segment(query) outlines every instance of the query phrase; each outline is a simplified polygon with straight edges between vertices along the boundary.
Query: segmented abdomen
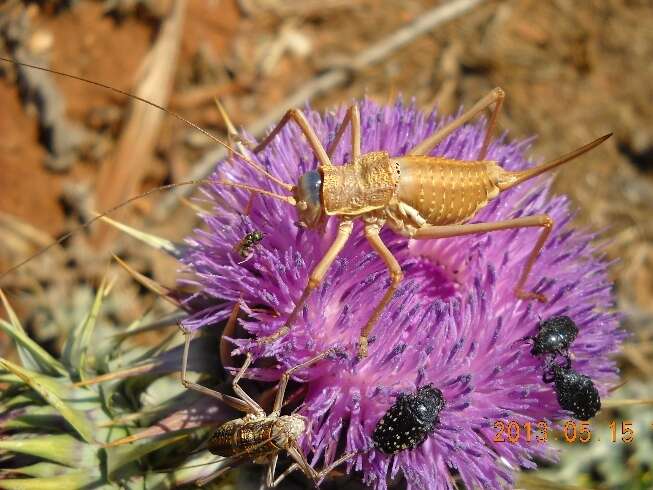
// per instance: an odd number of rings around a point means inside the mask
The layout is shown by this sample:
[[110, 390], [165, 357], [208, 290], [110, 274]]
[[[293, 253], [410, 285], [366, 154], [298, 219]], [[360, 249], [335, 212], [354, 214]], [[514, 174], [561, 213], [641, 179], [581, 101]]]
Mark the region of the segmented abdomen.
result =
[[209, 451], [214, 454], [225, 457], [240, 454], [251, 459], [255, 459], [256, 457], [274, 454], [282, 449], [275, 445], [272, 437], [274, 421], [270, 420], [264, 420], [252, 422], [244, 422], [239, 420], [228, 422], [219, 427], [209, 440], [208, 445]]
[[477, 162], [454, 160], [437, 157], [410, 156], [396, 158], [400, 168], [400, 175], [397, 196], [400, 201], [416, 209], [430, 225], [442, 225], [462, 223], [473, 217], [475, 213], [499, 192], [494, 175], [499, 167], [493, 162]]

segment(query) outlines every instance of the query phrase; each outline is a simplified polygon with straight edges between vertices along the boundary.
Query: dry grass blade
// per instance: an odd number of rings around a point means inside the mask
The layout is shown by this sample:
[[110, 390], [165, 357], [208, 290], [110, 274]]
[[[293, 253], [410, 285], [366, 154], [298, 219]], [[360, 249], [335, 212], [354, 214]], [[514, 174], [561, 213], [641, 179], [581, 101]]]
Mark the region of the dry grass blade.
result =
[[145, 374], [152, 371], [154, 369], [159, 366], [159, 363], [149, 363], [138, 366], [94, 377], [78, 382], [73, 385], [75, 387], [81, 387], [88, 386], [114, 380], [123, 379], [139, 375]]
[[[135, 194], [138, 186], [147, 170], [165, 112], [153, 110], [143, 104], [134, 104], [128, 121], [122, 134], [113, 158], [103, 163], [97, 182], [97, 202], [100, 209], [107, 209]], [[158, 37], [142, 69], [143, 76], [135, 95], [165, 107], [170, 96], [180, 43], [186, 0], [175, 0], [171, 14], [162, 24]], [[98, 243], [107, 242], [110, 236], [108, 229], [104, 228], [95, 235]]]
[[185, 197], [180, 197], [180, 202], [185, 206], [190, 209], [194, 212], [199, 216], [204, 216], [208, 214], [209, 214], [209, 210], [203, 208]]
[[127, 271], [132, 277], [135, 280], [146, 288], [164, 299], [178, 308], [183, 308], [183, 305], [173, 297], [170, 289], [145, 276], [134, 269], [129, 265], [118, 257], [114, 255], [113, 256], [117, 263]]
[[3, 230], [3, 236], [17, 236], [22, 237], [31, 242], [38, 247], [42, 247], [46, 246], [52, 242], [52, 237], [46, 233], [14, 216], [6, 213], [0, 212], [0, 226]]
[[552, 481], [539, 477], [535, 474], [530, 472], [528, 473], [522, 472], [515, 486], [516, 489], [525, 490], [589, 490], [585, 487], [573, 485], [566, 485], [562, 484], [558, 481]]
[[128, 235], [140, 241], [153, 248], [167, 253], [175, 258], [181, 257], [182, 253], [179, 247], [169, 240], [147, 233], [141, 231], [105, 216], [98, 215], [100, 220], [110, 225]]
[[71, 407], [58, 396], [47, 386], [40, 381], [44, 379], [36, 373], [29, 371], [6, 360], [0, 358], [0, 369], [8, 371], [16, 375], [26, 384], [41, 395], [47, 403], [56, 409], [77, 432], [86, 442], [93, 442], [94, 440], [92, 424], [83, 413]]
[[244, 86], [239, 82], [235, 81], [227, 83], [219, 83], [206, 86], [200, 86], [172, 96], [171, 101], [171, 107], [176, 110], [182, 110], [195, 107], [205, 103], [209, 102], [215, 98], [233, 94], [242, 91]]
[[24, 366], [37, 371], [55, 375], [64, 375], [67, 373], [64, 366], [28, 336], [22, 326], [16, 314], [7, 299], [3, 291], [0, 288], [0, 301], [3, 305], [9, 319], [9, 322], [0, 319], [0, 331], [4, 331], [16, 344], [21, 361]]
[[627, 344], [622, 347], [622, 357], [639, 370], [650, 380], [653, 375], [653, 364], [649, 358], [635, 345]]
[[215, 405], [211, 402], [203, 400], [195, 404], [194, 408], [176, 412], [160, 421], [155, 425], [147, 428], [137, 433], [111, 442], [102, 447], [111, 448], [133, 443], [141, 440], [173, 433], [179, 431], [192, 429], [205, 426], [210, 426], [215, 425], [217, 420], [221, 420], [223, 417], [218, 417], [216, 412], [211, 418], [210, 409], [215, 409]]
[[627, 406], [646, 405], [653, 405], [653, 399], [610, 399], [602, 401], [603, 408], [618, 408]]

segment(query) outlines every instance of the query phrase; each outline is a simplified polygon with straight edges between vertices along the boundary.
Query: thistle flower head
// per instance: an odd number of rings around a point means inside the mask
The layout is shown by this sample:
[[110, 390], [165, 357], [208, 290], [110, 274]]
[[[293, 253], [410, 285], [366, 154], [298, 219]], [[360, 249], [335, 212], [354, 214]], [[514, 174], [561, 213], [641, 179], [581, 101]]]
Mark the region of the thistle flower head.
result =
[[[605, 263], [592, 243], [594, 236], [572, 227], [568, 199], [549, 195], [549, 178], [540, 177], [503, 193], [480, 211], [473, 221], [488, 222], [546, 213], [556, 224], [532, 271], [525, 288], [548, 295], [547, 304], [518, 300], [513, 293], [522, 268], [540, 233], [538, 229], [521, 229], [434, 240], [408, 240], [384, 228], [381, 237], [403, 268], [405, 278], [375, 326], [368, 357], [358, 362], [355, 355], [359, 333], [390, 283], [387, 269], [365, 240], [359, 224], [321, 285], [315, 290], [287, 336], [265, 348], [262, 354], [277, 357], [279, 369], [254, 371], [262, 379], [278, 379], [280, 372], [336, 344], [350, 354], [346, 360], [322, 362], [301, 376], [307, 389], [300, 412], [312, 422], [312, 437], [304, 439], [304, 450], [313, 461], [333, 461], [338, 447], [361, 452], [349, 465], [362, 472], [364, 480], [376, 489], [385, 489], [388, 478], [404, 475], [410, 488], [451, 488], [458, 479], [470, 487], [498, 488], [512, 481], [515, 469], [535, 467], [533, 456], [552, 456], [545, 446], [521, 439], [514, 443], [494, 443], [496, 420], [536, 423], [564, 416], [551, 386], [542, 383], [543, 362], [530, 353], [531, 346], [521, 339], [536, 332], [538, 319], [563, 314], [572, 317], [581, 330], [571, 348], [575, 370], [593, 378], [603, 396], [617, 378], [617, 369], [608, 356], [617, 350], [622, 339], [617, 316], [608, 310], [614, 305]], [[253, 338], [268, 335], [281, 328], [309, 280], [309, 275], [335, 238], [336, 224], [332, 218], [322, 233], [298, 228], [294, 211], [285, 203], [257, 195], [249, 207], [250, 192], [216, 185], [204, 188], [215, 209], [204, 217], [205, 227], [188, 240], [190, 246], [183, 260], [193, 274], [190, 282], [200, 287], [203, 306], [185, 324], [192, 329], [216, 324], [227, 317], [235, 301], [240, 301], [249, 318], [240, 321]], [[389, 455], [372, 448], [373, 429], [401, 392], [411, 392], [429, 383], [441, 390], [446, 402], [434, 432], [418, 448]], [[382, 150], [399, 156], [447, 122], [433, 114], [427, 115], [400, 101], [386, 108], [366, 99], [360, 104], [362, 152]], [[253, 156], [267, 171], [288, 182], [297, 182], [302, 174], [317, 167], [316, 159], [298, 128], [288, 124], [264, 151]], [[460, 127], [433, 150], [432, 155], [474, 161], [482, 145], [483, 122]], [[534, 165], [525, 156], [527, 142], [509, 143], [505, 137], [492, 142], [486, 158], [514, 171]], [[221, 163], [214, 176], [279, 192], [278, 186], [235, 160]], [[326, 148], [334, 138], [345, 109], [323, 115], [307, 109], [306, 116]], [[249, 260], [242, 264], [234, 246], [254, 229], [264, 234]], [[336, 165], [350, 160], [350, 138], [345, 136], [331, 158]], [[240, 350], [251, 349], [251, 340], [234, 340]]]

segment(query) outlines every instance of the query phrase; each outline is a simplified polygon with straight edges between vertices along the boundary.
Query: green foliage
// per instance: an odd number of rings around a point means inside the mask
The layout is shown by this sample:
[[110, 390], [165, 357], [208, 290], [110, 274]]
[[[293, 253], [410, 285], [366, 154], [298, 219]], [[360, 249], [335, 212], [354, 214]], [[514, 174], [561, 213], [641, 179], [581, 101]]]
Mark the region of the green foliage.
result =
[[[131, 342], [130, 335], [141, 331], [144, 321], [135, 322], [121, 334], [105, 333], [98, 316], [111, 287], [103, 280], [87, 315], [77, 326], [71, 329], [60, 359], [55, 359], [28, 336], [5, 297], [0, 293], [9, 321], [0, 320], [0, 329], [15, 341], [21, 365], [0, 358], [0, 382], [7, 386], [0, 395], [0, 487], [11, 490], [50, 489], [170, 489], [192, 482], [219, 469], [221, 460], [200, 447], [208, 427], [232, 415], [226, 409], [183, 389], [175, 374], [181, 367], [181, 336], [174, 331], [153, 348], [145, 349]], [[204, 336], [193, 341], [193, 355], [189, 368], [200, 373], [215, 374], [217, 366], [217, 338]]]

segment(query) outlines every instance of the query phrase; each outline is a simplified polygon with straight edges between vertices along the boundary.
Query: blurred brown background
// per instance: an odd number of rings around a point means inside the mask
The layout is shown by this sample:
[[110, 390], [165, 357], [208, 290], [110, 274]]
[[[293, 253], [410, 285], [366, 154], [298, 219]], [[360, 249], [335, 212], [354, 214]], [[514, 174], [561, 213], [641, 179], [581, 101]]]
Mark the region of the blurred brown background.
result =
[[[600, 232], [612, 267], [619, 307], [626, 315], [624, 326], [634, 333], [620, 356], [627, 386], [643, 386], [618, 398], [650, 399], [653, 368], [653, 220], [653, 4], [649, 1], [605, 0], [537, 0], [433, 2], [413, 0], [190, 0], [186, 2], [159, 0], [50, 1], [34, 2], [7, 1], [0, 8], [0, 50], [3, 55], [105, 83], [158, 102], [221, 136], [226, 130], [212, 99], [220, 97], [235, 124], [257, 133], [291, 103], [298, 104], [308, 94], [314, 107], [327, 108], [365, 95], [388, 102], [400, 94], [427, 110], [436, 106], [446, 114], [473, 103], [497, 85], [508, 94], [498, 125], [516, 139], [536, 136], [531, 154], [539, 159], [555, 157], [612, 130], [616, 136], [590, 154], [561, 169], [556, 179], [556, 191], [569, 194], [578, 206], [578, 223]], [[92, 85], [1, 64], [0, 78], [0, 269], [5, 269], [106, 207], [144, 190], [196, 176], [215, 158], [216, 146], [209, 138], [156, 110]], [[165, 284], [174, 285], [176, 262], [97, 226], [49, 252], [1, 282], [36, 337], [54, 347], [60, 334], [53, 325], [67, 325], [76, 318], [77, 306], [89, 300], [97, 280], [107, 269], [111, 252], [127, 259], [132, 266]], [[194, 226], [193, 212], [176, 197], [158, 195], [133, 205], [118, 218], [176, 241]], [[122, 273], [106, 316], [122, 326], [150, 307], [163, 309]], [[395, 51], [386, 48], [394, 33], [448, 4], [459, 11], [424, 34], [408, 29], [406, 44]], [[361, 62], [374, 46], [384, 48], [374, 63]], [[627, 469], [628, 457], [613, 452], [608, 459]]]

